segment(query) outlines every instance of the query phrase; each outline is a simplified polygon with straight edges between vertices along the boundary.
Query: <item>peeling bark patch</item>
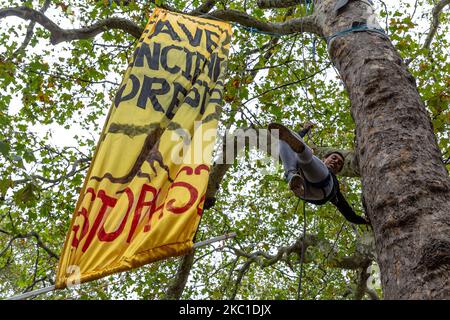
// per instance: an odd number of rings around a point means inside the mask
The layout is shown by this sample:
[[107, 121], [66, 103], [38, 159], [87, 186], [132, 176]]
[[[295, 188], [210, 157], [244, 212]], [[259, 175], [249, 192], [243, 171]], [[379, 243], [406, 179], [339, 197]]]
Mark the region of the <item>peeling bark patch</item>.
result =
[[428, 243], [423, 246], [421, 252], [419, 261], [416, 267], [418, 269], [424, 269], [429, 271], [433, 271], [439, 269], [450, 269], [450, 242], [448, 241], [437, 239], [431, 239]]

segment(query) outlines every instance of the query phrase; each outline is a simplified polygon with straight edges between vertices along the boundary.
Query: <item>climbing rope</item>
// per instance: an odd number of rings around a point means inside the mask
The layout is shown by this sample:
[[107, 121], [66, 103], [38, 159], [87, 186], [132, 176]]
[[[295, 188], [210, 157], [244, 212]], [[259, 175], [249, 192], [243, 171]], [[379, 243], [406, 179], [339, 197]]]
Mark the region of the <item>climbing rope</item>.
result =
[[254, 27], [250, 27], [241, 25], [234, 22], [230, 24], [235, 27], [240, 28], [249, 32], [252, 33], [258, 34], [267, 35], [274, 37], [279, 37], [283, 36], [283, 35], [276, 33], [262, 31]]
[[[306, 227], [306, 203], [303, 199], [303, 234], [301, 251], [300, 260], [300, 272], [298, 288], [297, 295], [297, 300], [301, 300], [302, 285], [303, 271], [304, 262], [305, 248]], [[304, 189], [306, 185], [304, 181]], [[299, 200], [300, 202], [300, 197]], [[297, 205], [298, 207], [298, 202]]]

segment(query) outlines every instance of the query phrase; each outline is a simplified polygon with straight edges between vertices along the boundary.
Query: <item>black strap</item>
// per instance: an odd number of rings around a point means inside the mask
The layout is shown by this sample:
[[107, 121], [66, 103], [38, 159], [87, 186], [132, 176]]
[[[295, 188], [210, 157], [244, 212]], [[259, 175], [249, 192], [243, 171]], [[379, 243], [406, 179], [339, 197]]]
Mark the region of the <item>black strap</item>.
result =
[[310, 182], [308, 180], [308, 184], [313, 187], [320, 188], [325, 188], [329, 183], [329, 181], [331, 177], [330, 171], [327, 176], [324, 180], [321, 181], [316, 183]]
[[[317, 183], [314, 183], [310, 182], [304, 178], [303, 171], [302, 173], [305, 183], [309, 186], [315, 187], [321, 189], [325, 198], [319, 200], [305, 199], [301, 198], [308, 203], [310, 203], [316, 205], [321, 205], [325, 204], [330, 201], [334, 201], [332, 200], [336, 198], [336, 196], [339, 191], [339, 183], [335, 175], [330, 172], [329, 173], [327, 177], [323, 180]], [[332, 179], [333, 186], [331, 191], [328, 196], [326, 196], [325, 189], [326, 186], [330, 183], [329, 179]]]

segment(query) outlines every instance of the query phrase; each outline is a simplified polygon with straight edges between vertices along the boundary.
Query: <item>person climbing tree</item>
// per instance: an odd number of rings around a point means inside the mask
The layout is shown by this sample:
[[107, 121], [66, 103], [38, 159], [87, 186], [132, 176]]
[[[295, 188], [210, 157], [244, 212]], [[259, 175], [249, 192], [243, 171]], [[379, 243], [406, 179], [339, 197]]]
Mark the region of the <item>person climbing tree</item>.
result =
[[336, 175], [343, 169], [345, 157], [340, 152], [336, 151], [329, 152], [324, 156], [323, 161], [313, 155], [312, 151], [302, 139], [313, 126], [312, 122], [307, 122], [303, 130], [297, 133], [278, 123], [271, 123], [268, 127], [270, 133], [279, 139], [279, 152], [281, 161], [284, 167], [286, 180], [288, 181], [289, 187], [294, 193], [298, 197], [309, 203], [320, 205], [330, 202], [342, 213], [346, 220], [355, 224], [370, 224], [367, 220], [362, 217], [357, 215], [341, 193]]

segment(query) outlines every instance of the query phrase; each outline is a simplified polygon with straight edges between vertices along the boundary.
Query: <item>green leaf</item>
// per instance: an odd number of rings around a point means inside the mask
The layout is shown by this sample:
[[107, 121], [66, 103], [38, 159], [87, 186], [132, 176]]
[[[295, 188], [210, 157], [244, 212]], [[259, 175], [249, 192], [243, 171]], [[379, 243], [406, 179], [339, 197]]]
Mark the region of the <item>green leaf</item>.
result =
[[22, 208], [26, 207], [30, 207], [35, 204], [35, 203], [39, 196], [39, 187], [31, 183], [28, 183], [22, 188], [17, 191], [14, 196], [15, 203], [20, 207]]
[[0, 153], [6, 158], [7, 158], [9, 154], [10, 148], [9, 144], [8, 144], [5, 142], [0, 140]]
[[9, 178], [7, 179], [0, 180], [0, 193], [2, 197], [4, 196], [9, 188], [13, 186], [13, 181]]

